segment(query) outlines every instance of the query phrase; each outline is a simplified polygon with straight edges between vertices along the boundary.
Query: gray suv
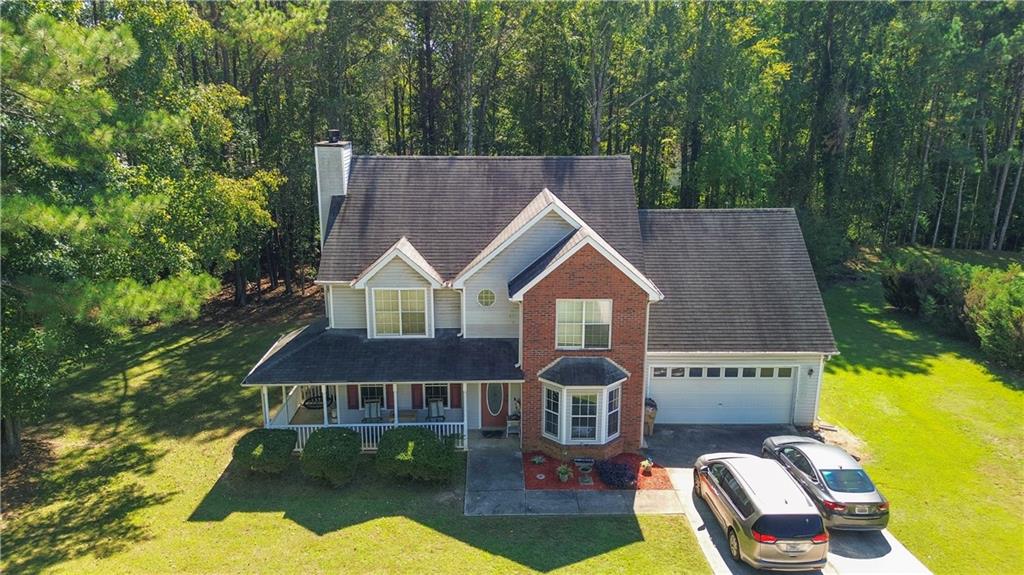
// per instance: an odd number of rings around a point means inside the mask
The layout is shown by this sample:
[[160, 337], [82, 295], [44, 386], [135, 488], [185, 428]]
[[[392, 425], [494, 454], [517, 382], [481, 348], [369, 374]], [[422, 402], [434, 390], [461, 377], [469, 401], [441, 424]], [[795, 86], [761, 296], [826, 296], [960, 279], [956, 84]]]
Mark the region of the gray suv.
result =
[[879, 530], [886, 528], [889, 518], [889, 503], [877, 489], [860, 464], [840, 447], [824, 444], [812, 438], [796, 436], [774, 436], [765, 440], [762, 447], [763, 456], [777, 460], [799, 482], [815, 502], [823, 516], [827, 527], [831, 529], [850, 530]]
[[694, 470], [694, 493], [705, 500], [726, 533], [730, 555], [737, 561], [742, 561], [760, 569], [796, 571], [822, 569], [827, 561], [829, 536], [816, 507], [796, 482], [777, 462], [751, 455], [734, 453], [712, 453], [697, 458]]

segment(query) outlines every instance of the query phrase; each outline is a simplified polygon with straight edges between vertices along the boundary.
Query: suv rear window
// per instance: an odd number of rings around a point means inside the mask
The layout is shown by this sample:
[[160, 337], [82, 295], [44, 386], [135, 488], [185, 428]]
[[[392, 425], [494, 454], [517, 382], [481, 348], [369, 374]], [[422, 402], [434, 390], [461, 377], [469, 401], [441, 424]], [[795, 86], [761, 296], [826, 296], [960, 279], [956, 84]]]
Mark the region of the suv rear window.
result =
[[764, 515], [752, 526], [755, 531], [782, 539], [798, 538], [810, 538], [825, 531], [819, 515]]

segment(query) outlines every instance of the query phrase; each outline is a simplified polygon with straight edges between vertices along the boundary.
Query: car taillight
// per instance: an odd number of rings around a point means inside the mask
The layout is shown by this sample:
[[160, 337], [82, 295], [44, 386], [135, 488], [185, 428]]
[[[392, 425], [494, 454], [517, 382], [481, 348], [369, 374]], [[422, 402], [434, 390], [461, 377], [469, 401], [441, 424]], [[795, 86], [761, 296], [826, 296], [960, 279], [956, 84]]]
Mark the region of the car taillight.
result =
[[878, 510], [881, 511], [887, 511], [889, 508], [889, 502], [884, 502], [878, 505]]
[[812, 543], [824, 543], [829, 541], [829, 535], [826, 531], [812, 537]]
[[823, 504], [825, 508], [831, 511], [841, 512], [846, 510], [846, 505], [835, 502], [824, 500]]
[[765, 534], [760, 533], [755, 530], [752, 530], [752, 535], [755, 540], [760, 543], [774, 543], [778, 541], [777, 537], [771, 535]]

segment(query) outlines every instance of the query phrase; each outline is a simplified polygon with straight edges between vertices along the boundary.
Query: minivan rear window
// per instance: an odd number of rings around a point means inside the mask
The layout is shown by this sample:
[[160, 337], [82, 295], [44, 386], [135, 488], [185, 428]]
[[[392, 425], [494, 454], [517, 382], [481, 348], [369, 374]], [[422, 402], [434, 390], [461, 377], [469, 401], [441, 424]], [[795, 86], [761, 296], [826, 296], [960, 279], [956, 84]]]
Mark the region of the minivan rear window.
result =
[[764, 515], [753, 526], [754, 530], [760, 533], [770, 535], [780, 539], [793, 539], [810, 538], [823, 532], [824, 529], [820, 515]]

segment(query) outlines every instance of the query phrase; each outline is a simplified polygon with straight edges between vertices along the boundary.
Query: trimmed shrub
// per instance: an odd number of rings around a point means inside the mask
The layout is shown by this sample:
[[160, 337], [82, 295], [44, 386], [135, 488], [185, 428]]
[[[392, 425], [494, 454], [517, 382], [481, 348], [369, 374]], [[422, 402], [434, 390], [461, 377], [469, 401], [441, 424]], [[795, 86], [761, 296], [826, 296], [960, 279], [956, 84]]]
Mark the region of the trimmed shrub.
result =
[[976, 272], [966, 297], [965, 308], [969, 324], [976, 336], [983, 351], [998, 362], [1020, 369], [1024, 369], [1024, 268], [1017, 264], [1013, 264], [1005, 271], [983, 269]]
[[919, 253], [906, 251], [893, 254], [882, 263], [881, 281], [885, 300], [893, 307], [924, 319], [944, 331], [966, 337], [970, 332], [964, 309], [964, 300], [972, 278], [977, 269], [969, 265], [938, 257], [932, 257]]
[[454, 438], [439, 439], [431, 430], [418, 427], [398, 427], [384, 432], [378, 444], [375, 466], [382, 475], [423, 482], [440, 483], [449, 482], [456, 466], [455, 443]]
[[292, 460], [292, 452], [295, 447], [297, 439], [297, 431], [289, 429], [255, 429], [242, 437], [236, 445], [233, 451], [233, 457], [242, 467], [252, 472], [270, 475], [279, 474], [289, 466]]
[[361, 438], [354, 430], [341, 428], [322, 428], [314, 431], [307, 441], [300, 459], [302, 471], [306, 476], [324, 480], [337, 488], [350, 482], [356, 474], [361, 450]]
[[615, 463], [609, 460], [603, 460], [596, 463], [595, 468], [601, 480], [608, 486], [618, 489], [632, 489], [636, 487], [636, 479], [635, 472], [629, 465], [621, 463]]

